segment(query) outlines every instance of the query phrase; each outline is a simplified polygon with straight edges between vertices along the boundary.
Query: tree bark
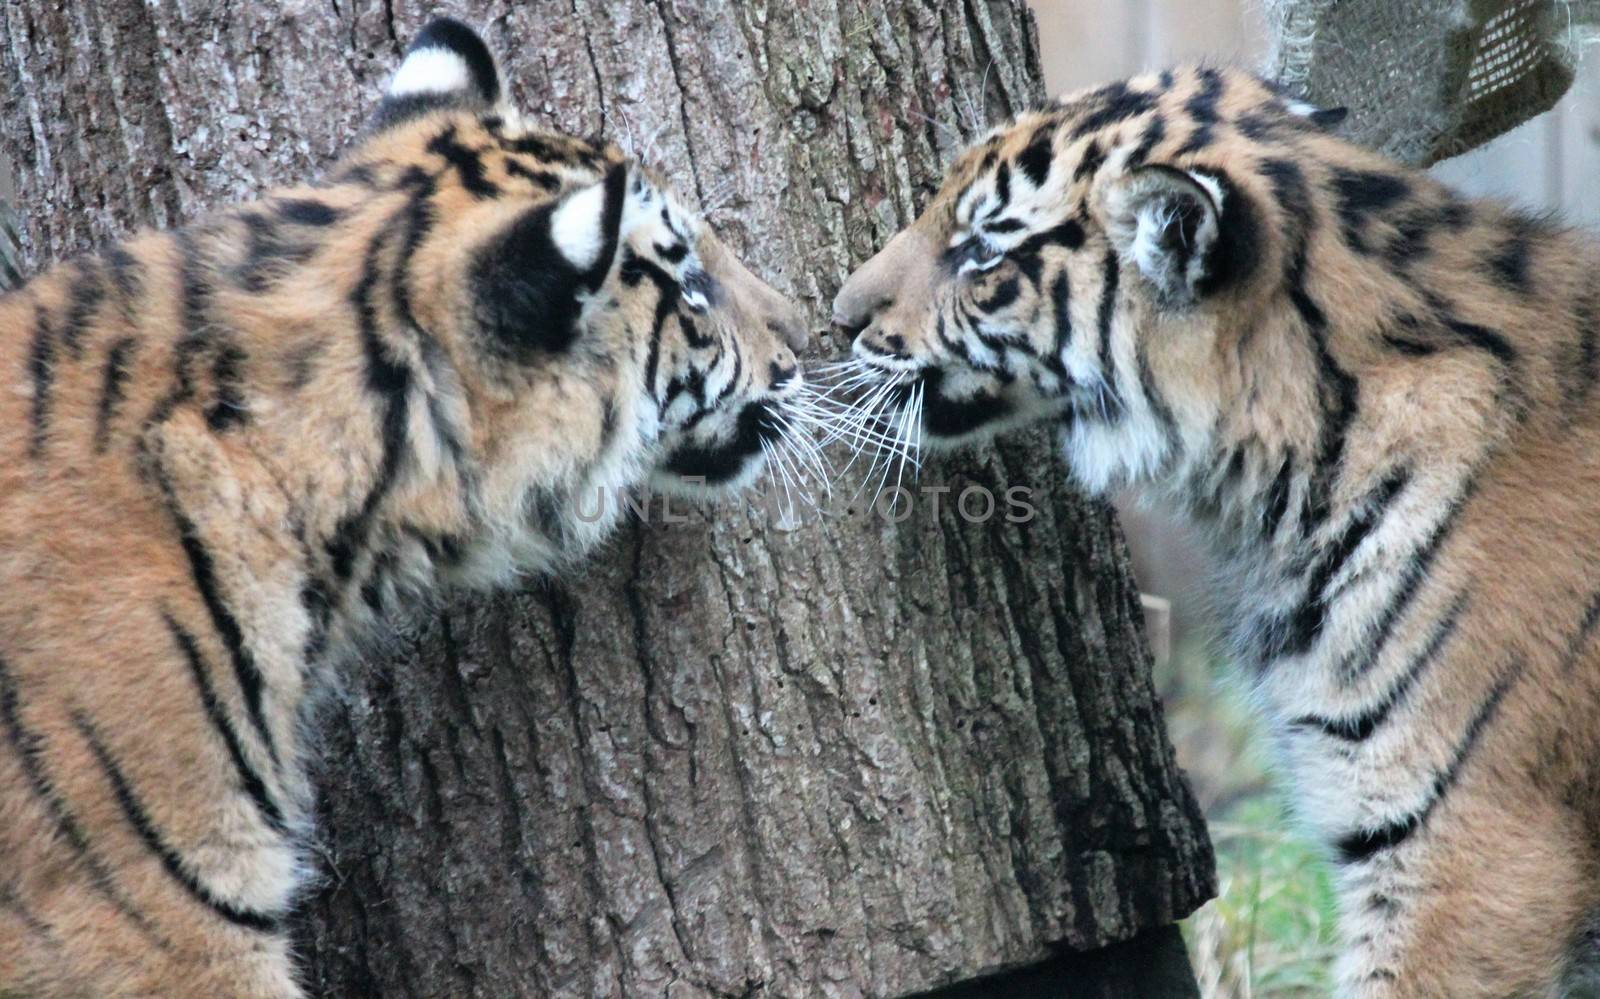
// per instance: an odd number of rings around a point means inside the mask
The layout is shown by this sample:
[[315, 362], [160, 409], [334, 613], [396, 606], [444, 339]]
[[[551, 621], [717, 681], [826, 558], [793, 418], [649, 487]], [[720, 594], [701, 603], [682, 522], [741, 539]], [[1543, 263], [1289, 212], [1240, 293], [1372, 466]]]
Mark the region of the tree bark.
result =
[[[1170, 926], [1213, 893], [1211, 846], [1165, 736], [1122, 540], [1109, 508], [1072, 492], [1044, 434], [925, 466], [920, 485], [952, 490], [897, 524], [862, 515], [783, 528], [754, 508], [729, 507], [630, 527], [579, 573], [498, 596], [457, 596], [352, 668], [324, 720], [319, 883], [306, 901], [301, 947], [312, 991], [332, 995], [852, 996], [900, 994], [1155, 933], [1171, 963]], [[126, 2], [5, 4], [0, 125], [15, 166], [30, 267], [147, 224], [175, 225], [207, 208], [316, 175], [356, 133], [405, 43], [429, 14], [451, 12], [483, 27], [521, 108], [553, 127], [629, 140], [669, 173], [758, 272], [808, 303], [819, 324], [842, 277], [914, 216], [979, 120], [1043, 99], [1032, 20], [1018, 0], [838, 0], [466, 2], [424, 12], [389, 3], [153, 4]], [[954, 502], [966, 487], [1032, 487], [1033, 520], [968, 522]], [[845, 350], [845, 340], [823, 338], [818, 356]]]

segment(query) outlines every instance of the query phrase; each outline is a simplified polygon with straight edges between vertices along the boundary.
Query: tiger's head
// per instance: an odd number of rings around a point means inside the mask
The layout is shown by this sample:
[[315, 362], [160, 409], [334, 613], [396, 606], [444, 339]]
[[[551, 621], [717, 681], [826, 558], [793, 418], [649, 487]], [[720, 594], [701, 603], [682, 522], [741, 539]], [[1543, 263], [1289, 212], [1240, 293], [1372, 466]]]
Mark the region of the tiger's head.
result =
[[[369, 381], [397, 380], [401, 369], [430, 373], [437, 462], [455, 465], [469, 488], [473, 519], [523, 566], [581, 551], [602, 535], [618, 513], [615, 492], [642, 485], [700, 495], [724, 495], [756, 480], [770, 451], [792, 443], [803, 382], [796, 355], [808, 336], [799, 309], [753, 275], [658, 175], [609, 144], [533, 129], [506, 103], [494, 58], [480, 37], [461, 23], [440, 19], [420, 33], [393, 78], [366, 134], [329, 174], [326, 197], [302, 214], [339, 211], [340, 198], [355, 190], [353, 211], [368, 213], [374, 235], [348, 250], [362, 269], [354, 297], [363, 334], [373, 345]], [[413, 427], [426, 409], [411, 407]]]
[[920, 416], [920, 440], [948, 447], [1037, 421], [1060, 421], [1069, 462], [1081, 483], [1094, 491], [1155, 476], [1182, 460], [1206, 454], [1208, 438], [1231, 398], [1259, 386], [1264, 372], [1246, 370], [1235, 347], [1251, 333], [1248, 318], [1285, 290], [1270, 259], [1293, 256], [1298, 222], [1267, 225], [1275, 169], [1293, 170], [1240, 133], [1268, 135], [1293, 143], [1322, 135], [1330, 116], [1284, 99], [1259, 79], [1237, 71], [1202, 69], [1146, 77], [1081, 93], [1000, 127], [960, 156], [925, 212], [847, 280], [834, 302], [834, 322], [854, 332], [852, 382], [887, 386], [876, 412]]

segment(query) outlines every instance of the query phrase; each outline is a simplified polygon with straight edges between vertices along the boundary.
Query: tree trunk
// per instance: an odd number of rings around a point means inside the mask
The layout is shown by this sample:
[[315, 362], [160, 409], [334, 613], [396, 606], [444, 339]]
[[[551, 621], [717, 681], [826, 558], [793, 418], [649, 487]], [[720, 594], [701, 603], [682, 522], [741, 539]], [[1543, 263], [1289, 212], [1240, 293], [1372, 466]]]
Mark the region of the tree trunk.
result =
[[[1122, 541], [1109, 509], [1074, 494], [1042, 433], [924, 468], [920, 486], [951, 489], [898, 523], [861, 515], [784, 528], [758, 510], [731, 507], [630, 527], [579, 573], [496, 597], [457, 597], [349, 672], [325, 722], [319, 857], [324, 878], [307, 900], [302, 949], [312, 990], [325, 995], [859, 996], [903, 994], [1015, 966], [1126, 942], [1186, 971], [1169, 927], [1213, 892], [1211, 846], [1165, 737]], [[668, 171], [758, 272], [806, 301], [819, 322], [842, 277], [914, 215], [978, 120], [1043, 98], [1031, 18], [1017, 0], [544, 1], [443, 4], [486, 30], [522, 108], [550, 126], [628, 140]], [[123, 2], [5, 4], [0, 125], [14, 163], [30, 267], [145, 224], [174, 225], [208, 207], [316, 175], [358, 129], [404, 44], [429, 13], [370, 0], [281, 5]], [[969, 522], [954, 501], [969, 486], [1031, 486], [1032, 520]], [[823, 338], [818, 356], [846, 349], [845, 340]]]

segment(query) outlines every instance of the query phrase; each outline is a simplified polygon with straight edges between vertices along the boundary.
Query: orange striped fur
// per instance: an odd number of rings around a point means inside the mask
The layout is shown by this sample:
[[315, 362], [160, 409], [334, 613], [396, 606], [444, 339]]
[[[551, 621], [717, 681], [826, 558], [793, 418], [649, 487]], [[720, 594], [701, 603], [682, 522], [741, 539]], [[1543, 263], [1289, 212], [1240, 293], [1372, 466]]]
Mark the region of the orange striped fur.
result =
[[1228, 69], [1186, 68], [1080, 93], [1000, 127], [960, 158], [924, 214], [846, 282], [835, 303], [836, 322], [856, 330], [857, 373], [921, 413], [921, 438], [949, 447], [1036, 420], [1056, 422], [1073, 477], [1097, 494], [1126, 486], [1190, 519], [1211, 539], [1221, 571], [1214, 587], [1231, 644], [1251, 681], [1307, 831], [1327, 846], [1336, 874], [1346, 946], [1337, 971], [1342, 997], [1552, 996], [1569, 994], [1596, 975], [1600, 903], [1600, 513], [1600, 286], [1593, 238], [1492, 203], [1472, 201], [1334, 135], [1338, 115], [1298, 105], [1250, 75]]
[[10, 372], [0, 411], [0, 855], [0, 995], [296, 997], [284, 922], [307, 871], [309, 708], [352, 643], [444, 583], [497, 585], [522, 572], [565, 568], [602, 538], [619, 513], [613, 491], [646, 485], [722, 494], [755, 477], [801, 387], [794, 351], [805, 338], [796, 309], [749, 273], [657, 178], [612, 147], [527, 129], [502, 105], [492, 57], [469, 29], [446, 20], [419, 35], [369, 133], [319, 185], [294, 189], [58, 267], [0, 300], [0, 369]]

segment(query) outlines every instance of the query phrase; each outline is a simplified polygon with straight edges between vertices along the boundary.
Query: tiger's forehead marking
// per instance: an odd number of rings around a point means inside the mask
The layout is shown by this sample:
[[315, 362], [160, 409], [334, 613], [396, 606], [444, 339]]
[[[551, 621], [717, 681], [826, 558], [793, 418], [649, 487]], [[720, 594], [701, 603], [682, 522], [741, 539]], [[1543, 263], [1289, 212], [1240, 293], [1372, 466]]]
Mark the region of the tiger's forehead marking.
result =
[[1304, 114], [1272, 86], [1249, 72], [1231, 68], [1200, 66], [1149, 74], [1069, 94], [1044, 109], [1025, 112], [995, 129], [958, 156], [936, 201], [952, 213], [974, 187], [990, 183], [1000, 171], [1029, 178], [1038, 188], [1047, 174], [1046, 164], [1081, 142], [1084, 160], [1095, 159], [1125, 145], [1133, 148], [1129, 163], [1143, 161], [1161, 144], [1175, 141], [1170, 157], [1179, 158], [1202, 154], [1234, 130], [1254, 140], [1275, 132], [1313, 131]]

